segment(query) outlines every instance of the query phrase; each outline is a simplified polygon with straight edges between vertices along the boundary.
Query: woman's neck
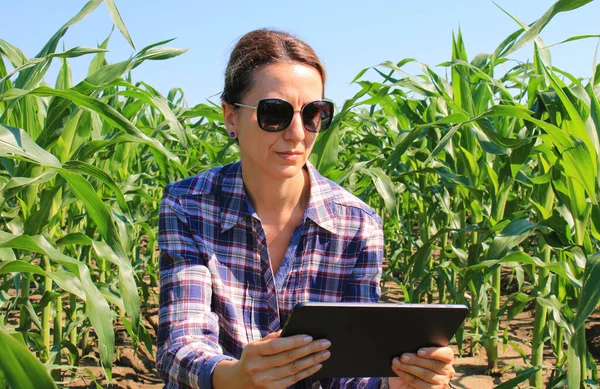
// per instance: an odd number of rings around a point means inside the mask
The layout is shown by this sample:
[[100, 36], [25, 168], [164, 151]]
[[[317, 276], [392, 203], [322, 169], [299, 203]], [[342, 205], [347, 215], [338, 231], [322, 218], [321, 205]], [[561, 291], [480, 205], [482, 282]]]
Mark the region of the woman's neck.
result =
[[275, 179], [252, 169], [242, 168], [242, 175], [247, 196], [251, 202], [256, 212], [263, 222], [284, 222], [291, 217], [294, 212], [299, 212], [303, 213], [308, 201], [310, 190], [310, 180], [307, 170], [303, 168], [299, 174], [294, 177], [280, 180]]

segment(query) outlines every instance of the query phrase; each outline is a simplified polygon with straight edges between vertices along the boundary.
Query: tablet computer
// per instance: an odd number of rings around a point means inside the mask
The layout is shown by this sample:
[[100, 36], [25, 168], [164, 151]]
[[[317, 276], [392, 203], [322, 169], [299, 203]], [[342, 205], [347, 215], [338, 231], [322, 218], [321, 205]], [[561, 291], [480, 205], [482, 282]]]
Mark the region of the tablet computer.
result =
[[426, 304], [356, 303], [326, 303], [304, 302], [296, 304], [282, 331], [281, 337], [303, 334], [309, 335], [316, 339], [328, 339], [331, 343], [330, 349], [331, 357], [323, 363], [323, 367], [312, 377], [317, 378], [360, 377], [392, 377], [396, 376], [391, 367], [392, 359], [406, 352], [416, 353], [420, 347], [437, 346], [447, 346], [470, 310], [464, 305]]

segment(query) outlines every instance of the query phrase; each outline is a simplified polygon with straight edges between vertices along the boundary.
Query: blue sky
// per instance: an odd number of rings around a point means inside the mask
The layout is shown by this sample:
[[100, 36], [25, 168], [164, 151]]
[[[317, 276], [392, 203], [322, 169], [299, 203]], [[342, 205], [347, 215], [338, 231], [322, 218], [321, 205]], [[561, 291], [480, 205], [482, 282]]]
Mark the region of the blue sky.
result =
[[[351, 97], [358, 89], [349, 83], [360, 70], [388, 60], [396, 62], [409, 56], [432, 66], [451, 59], [451, 33], [461, 27], [469, 59], [481, 52], [492, 52], [504, 38], [517, 29], [517, 25], [490, 0], [349, 1], [251, 1], [145, 0], [115, 0], [137, 49], [164, 39], [178, 38], [168, 46], [190, 49], [184, 55], [170, 60], [147, 62], [133, 71], [134, 80], [143, 80], [165, 94], [172, 87], [182, 87], [189, 105], [205, 102], [208, 97], [216, 102], [223, 85], [223, 74], [231, 48], [244, 33], [257, 28], [272, 27], [290, 32], [309, 43], [324, 62], [328, 73], [326, 94], [338, 104]], [[0, 38], [20, 48], [30, 57], [34, 56], [56, 30], [85, 4], [84, 0], [49, 1], [45, 0], [3, 0], [3, 20], [0, 26]], [[546, 44], [555, 43], [575, 35], [599, 34], [600, 2], [596, 1], [581, 8], [556, 16], [541, 34]], [[554, 65], [579, 77], [591, 76], [597, 38], [553, 47], [551, 51]], [[68, 31], [63, 40], [67, 48], [79, 45], [93, 47], [110, 33], [112, 22], [103, 3], [94, 13]], [[548, 0], [496, 0], [498, 4], [524, 22], [530, 23], [542, 15], [555, 1]], [[125, 59], [135, 52], [116, 30], [109, 44], [108, 60], [112, 63]], [[91, 56], [71, 59], [73, 77], [76, 83], [85, 77]], [[510, 57], [523, 61], [531, 58], [533, 47], [531, 43]], [[54, 86], [58, 64], [57, 62], [44, 80]], [[365, 77], [376, 81], [377, 75], [370, 71]], [[407, 68], [411, 73], [418, 73], [418, 67]]]

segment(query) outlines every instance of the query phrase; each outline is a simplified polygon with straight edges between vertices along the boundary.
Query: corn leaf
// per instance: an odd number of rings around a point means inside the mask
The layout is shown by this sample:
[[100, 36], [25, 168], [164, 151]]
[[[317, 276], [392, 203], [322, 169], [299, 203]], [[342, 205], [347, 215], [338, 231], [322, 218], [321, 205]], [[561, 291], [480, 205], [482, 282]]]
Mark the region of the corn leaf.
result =
[[119, 11], [114, 1], [115, 0], [104, 0], [105, 3], [109, 11], [109, 13], [113, 22], [119, 30], [125, 39], [126, 39], [133, 49], [135, 49], [135, 46], [124, 23], [122, 19]]
[[600, 288], [597, 286], [600, 285], [600, 252], [588, 257], [586, 265], [585, 272], [583, 279], [583, 289], [579, 301], [579, 306], [575, 320], [573, 324], [575, 331], [579, 330], [585, 323], [590, 314], [600, 305]]
[[108, 304], [95, 285], [90, 275], [88, 267], [84, 264], [59, 252], [43, 237], [38, 235], [32, 237], [25, 235], [17, 237], [11, 234], [0, 232], [0, 247], [5, 248], [14, 248], [36, 252], [47, 255], [50, 259], [60, 263], [68, 268], [81, 282], [86, 298], [86, 312], [97, 334], [99, 343], [98, 346], [102, 364], [106, 375], [109, 381], [112, 379], [112, 360], [114, 353], [114, 333], [110, 311]]
[[61, 164], [56, 157], [40, 147], [32, 140], [26, 132], [20, 129], [0, 124], [0, 156], [3, 157], [24, 159], [45, 166], [60, 168]]
[[56, 386], [48, 373], [42, 364], [30, 353], [25, 344], [21, 343], [0, 328], [0, 354], [3, 356], [0, 359], [0, 370], [7, 381], [9, 387], [23, 389], [47, 389], [56, 388]]

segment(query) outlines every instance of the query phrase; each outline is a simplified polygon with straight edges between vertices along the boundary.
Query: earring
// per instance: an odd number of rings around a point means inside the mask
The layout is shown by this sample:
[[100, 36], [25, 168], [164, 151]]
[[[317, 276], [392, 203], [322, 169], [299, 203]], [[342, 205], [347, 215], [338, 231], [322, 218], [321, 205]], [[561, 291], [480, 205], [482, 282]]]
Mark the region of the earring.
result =
[[235, 137], [235, 133], [234, 132], [231, 132], [229, 133], [230, 137], [233, 137], [231, 138]]

